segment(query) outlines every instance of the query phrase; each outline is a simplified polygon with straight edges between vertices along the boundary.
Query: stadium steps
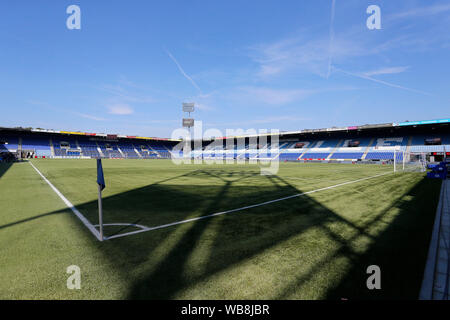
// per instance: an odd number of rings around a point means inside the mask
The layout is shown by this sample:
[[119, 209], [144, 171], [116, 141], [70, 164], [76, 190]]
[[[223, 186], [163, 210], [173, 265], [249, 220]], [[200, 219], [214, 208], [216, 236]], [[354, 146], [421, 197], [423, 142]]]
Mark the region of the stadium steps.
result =
[[169, 158], [173, 157], [172, 156], [172, 150], [171, 150], [168, 148], [166, 147], [168, 146], [164, 146], [165, 149], [167, 149], [168, 153]]
[[118, 144], [117, 145], [117, 149], [123, 158], [127, 158], [126, 157], [120, 148]]
[[279, 157], [281, 153], [282, 152], [278, 152], [272, 159], [272, 161], [273, 161], [279, 158]]
[[139, 158], [143, 158], [143, 157], [135, 146], [133, 143], [132, 146], [134, 150], [137, 154]]
[[365, 160], [366, 157], [369, 151], [375, 140], [375, 138], [372, 138], [369, 143], [363, 154], [361, 158], [361, 160]]
[[161, 154], [159, 152], [152, 148], [153, 147], [149, 144], [147, 145], [151, 150], [151, 151], [155, 152], [160, 158], [161, 156]]
[[408, 140], [408, 143], [406, 148], [405, 153], [408, 154], [410, 153], [411, 145], [412, 147], [413, 136], [410, 136]]
[[301, 154], [297, 159], [297, 160], [301, 160], [303, 156], [307, 153], [308, 153], [308, 152], [316, 142], [317, 141], [312, 141], [309, 146], [305, 149], [304, 150]]
[[83, 152], [82, 148], [81, 148], [79, 143], [78, 140], [75, 140], [75, 143], [78, 150], [79, 148], [80, 152], [80, 156], [83, 156]]
[[17, 151], [20, 152], [22, 151], [22, 137], [19, 137], [18, 140], [18, 144]]
[[341, 139], [333, 149], [329, 155], [327, 156], [326, 160], [330, 160], [332, 156], [341, 145], [343, 143], [343, 139]]
[[97, 150], [100, 156], [101, 157], [105, 157], [102, 151], [97, 142], [96, 141]]
[[49, 139], [51, 154], [52, 158], [53, 157], [55, 156], [55, 152], [53, 142], [51, 138]]

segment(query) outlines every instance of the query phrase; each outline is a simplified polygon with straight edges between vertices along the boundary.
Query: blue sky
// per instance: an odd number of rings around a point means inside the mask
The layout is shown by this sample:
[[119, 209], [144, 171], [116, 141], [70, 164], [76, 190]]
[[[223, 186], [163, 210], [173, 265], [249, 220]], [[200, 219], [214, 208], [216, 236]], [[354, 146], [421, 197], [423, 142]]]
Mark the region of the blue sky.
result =
[[[193, 117], [203, 121], [204, 128], [217, 128], [223, 131], [227, 128], [291, 130], [450, 117], [450, 32], [450, 5], [448, 1], [379, 0], [249, 1], [98, 1], [24, 1], [1, 1], [0, 8], [0, 126], [27, 126], [53, 129], [168, 137], [181, 125], [181, 102], [195, 101], [198, 107]], [[76, 3], [81, 9], [81, 30], [69, 30], [66, 26], [66, 7]], [[368, 5], [378, 5], [381, 9], [381, 30], [369, 30], [366, 26]]]

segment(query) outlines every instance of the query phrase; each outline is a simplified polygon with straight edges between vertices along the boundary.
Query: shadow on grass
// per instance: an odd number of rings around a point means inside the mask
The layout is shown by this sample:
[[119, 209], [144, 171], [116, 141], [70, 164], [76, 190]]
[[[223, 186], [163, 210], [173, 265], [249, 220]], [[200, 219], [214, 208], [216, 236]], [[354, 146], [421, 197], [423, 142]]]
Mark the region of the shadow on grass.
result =
[[35, 220], [52, 215], [59, 214], [65, 212], [70, 212], [70, 210], [66, 209], [68, 210], [61, 211], [57, 211], [43, 214], [20, 220], [10, 223], [2, 225], [0, 225], [0, 230], [6, 228], [14, 226], [20, 224]]
[[[341, 256], [349, 257], [351, 261], [351, 268], [337, 285], [327, 291], [326, 299], [354, 298], [416, 299], [420, 288], [439, 190], [439, 185], [434, 181], [422, 179], [411, 189], [394, 202], [391, 206], [366, 222], [363, 226], [357, 226], [341, 217], [308, 196], [289, 200], [291, 204], [286, 203], [275, 208], [256, 208], [236, 216], [232, 214], [223, 218], [213, 235], [208, 235], [208, 226], [213, 220], [196, 221], [157, 266], [133, 284], [128, 299], [173, 299], [179, 292], [235, 265], [249, 260], [265, 250], [306, 231], [312, 227], [318, 227], [333, 241], [339, 244], [340, 249], [332, 255], [314, 264], [309, 272], [300, 276], [294, 283], [288, 284], [278, 298], [284, 299], [295, 296], [299, 289], [325, 266]], [[209, 255], [206, 263], [199, 274], [186, 276], [185, 269], [188, 259], [200, 241], [209, 238], [215, 239], [209, 248]], [[366, 270], [371, 263], [381, 266], [384, 287], [379, 291], [368, 290], [366, 286], [367, 275]], [[394, 220], [390, 222], [387, 228], [375, 237], [370, 235], [369, 230], [373, 225], [382, 222], [388, 212], [393, 209], [400, 210]], [[278, 177], [266, 177], [276, 185], [280, 194], [294, 194], [299, 191]], [[326, 225], [333, 222], [342, 223], [356, 231], [355, 237], [346, 238]], [[372, 245], [362, 253], [355, 252], [352, 242], [363, 235], [371, 239]], [[226, 183], [214, 201], [218, 206], [228, 200], [226, 195], [230, 188], [230, 183]], [[214, 208], [208, 207], [205, 213], [212, 212]], [[242, 190], [243, 195], [249, 190]], [[271, 190], [272, 198], [276, 198]]]
[[[304, 284], [341, 255], [351, 259], [351, 267], [326, 294], [327, 299], [352, 298], [417, 298], [421, 281], [440, 186], [434, 181], [422, 179], [411, 189], [395, 201], [390, 207], [358, 225], [342, 217], [309, 196], [295, 198], [272, 205], [254, 208], [213, 218], [194, 221], [189, 223], [100, 243], [92, 238], [95, 247], [101, 250], [123, 279], [131, 283], [126, 299], [174, 299], [183, 291], [223, 271], [250, 260], [266, 250], [313, 228], [318, 228], [328, 239], [337, 245], [339, 249], [313, 264], [306, 273], [293, 276], [294, 280], [286, 284], [275, 298], [281, 299], [295, 297]], [[190, 177], [205, 178], [205, 182], [196, 185], [157, 183], [103, 199], [105, 222], [130, 222], [139, 219], [139, 223], [152, 226], [191, 218], [193, 213], [200, 216], [300, 193], [299, 189], [277, 176], [260, 177], [262, 183], [235, 184], [259, 176], [259, 172], [224, 170], [197, 170], [163, 181], [164, 183]], [[382, 291], [369, 291], [365, 285], [367, 277], [366, 268], [372, 264], [380, 265], [382, 273]], [[400, 211], [381, 233], [371, 236], [370, 228], [384, 219], [388, 211], [394, 209]], [[92, 223], [96, 224], [97, 202], [94, 201], [76, 206]], [[353, 244], [361, 235], [371, 240], [370, 248], [362, 253], [355, 252]], [[343, 236], [328, 224], [337, 222], [354, 232], [354, 236]], [[192, 256], [200, 249], [201, 260], [193, 260], [199, 263], [197, 272], [187, 273], [186, 268], [192, 268]], [[210, 183], [211, 179], [220, 180], [220, 185]], [[124, 231], [110, 229], [113, 234]], [[386, 180], [381, 179], [372, 183], [382, 183]], [[221, 296], [226, 299], [226, 292]]]
[[[168, 299], [176, 297], [181, 291], [233, 266], [249, 260], [265, 250], [274, 246], [313, 227], [321, 229], [327, 237], [339, 245], [339, 250], [313, 265], [309, 272], [300, 276], [292, 283], [288, 284], [278, 298], [283, 299], [296, 296], [303, 285], [310, 280], [327, 264], [342, 256], [349, 257], [351, 261], [351, 269], [334, 288], [330, 288], [325, 298], [331, 299], [348, 298], [372, 298], [416, 299], [420, 288], [437, 199], [439, 185], [433, 181], [422, 179], [410, 190], [394, 202], [391, 206], [365, 222], [363, 226], [357, 225], [343, 218], [308, 196], [292, 199], [280, 206], [255, 208], [245, 212], [227, 215], [222, 219], [212, 234], [208, 229], [211, 219], [194, 222], [167, 254], [154, 268], [134, 283], [127, 298], [134, 299]], [[200, 242], [210, 238], [208, 258], [198, 275], [186, 275], [184, 271], [191, 255]], [[275, 186], [276, 192], [271, 188], [260, 188], [256, 193], [260, 196], [266, 193], [271, 199], [294, 194], [300, 191], [281, 178], [269, 176], [265, 178]], [[366, 270], [371, 263], [379, 265], [383, 273], [383, 291], [369, 291], [366, 286], [367, 275]], [[215, 212], [213, 208], [226, 206], [226, 202], [238, 201], [239, 196], [229, 196], [231, 183], [227, 181], [211, 203], [215, 204], [205, 208], [204, 214]], [[388, 212], [395, 209], [400, 211], [386, 229], [375, 237], [369, 233], [369, 229], [376, 224], [382, 222]], [[347, 238], [327, 226], [334, 222], [340, 222], [355, 231], [355, 236]], [[361, 235], [370, 238], [373, 243], [366, 252], [359, 253], [354, 250], [353, 244]], [[253, 187], [233, 187], [241, 190], [238, 195], [253, 194]], [[124, 250], [134, 245], [134, 243], [120, 242]], [[167, 236], [175, 229], [161, 232]], [[147, 249], [139, 245], [139, 251]]]
[[[344, 239], [330, 229], [325, 223], [321, 223], [319, 226], [329, 238], [341, 244], [340, 249], [324, 257], [310, 269], [308, 273], [302, 275], [289, 285], [283, 291], [277, 298], [282, 299], [289, 297], [300, 287], [310, 280], [326, 265], [342, 257], [350, 258], [352, 268], [343, 274], [341, 280], [328, 290], [326, 298], [331, 300], [342, 299], [417, 299], [421, 285], [434, 218], [437, 205], [440, 185], [437, 181], [423, 178], [391, 205], [369, 220], [363, 223], [354, 236]], [[372, 227], [380, 223], [388, 226], [375, 237], [371, 237], [372, 243], [369, 248], [361, 253], [354, 251], [358, 239], [362, 234], [367, 235]], [[382, 290], [369, 290], [366, 285], [367, 278], [371, 275], [366, 273], [367, 267], [371, 265], [377, 265], [381, 268]], [[388, 221], [387, 214], [393, 210], [398, 210], [394, 220]]]
[[[334, 288], [328, 292], [327, 299], [338, 299], [342, 297], [353, 299], [418, 299], [428, 251], [435, 214], [439, 198], [440, 181], [424, 178], [393, 204], [391, 208], [396, 208], [399, 212], [394, 221], [390, 222], [385, 230], [379, 235], [371, 246], [362, 254], [353, 256], [353, 262], [352, 267], [340, 283]], [[366, 281], [369, 276], [366, 272], [367, 266], [376, 265], [380, 267], [381, 273], [381, 290], [367, 290]], [[386, 211], [377, 219], [382, 219]], [[366, 225], [366, 228], [370, 227], [371, 222]]]
[[0, 162], [0, 178], [4, 175], [13, 164], [14, 163], [8, 162]]

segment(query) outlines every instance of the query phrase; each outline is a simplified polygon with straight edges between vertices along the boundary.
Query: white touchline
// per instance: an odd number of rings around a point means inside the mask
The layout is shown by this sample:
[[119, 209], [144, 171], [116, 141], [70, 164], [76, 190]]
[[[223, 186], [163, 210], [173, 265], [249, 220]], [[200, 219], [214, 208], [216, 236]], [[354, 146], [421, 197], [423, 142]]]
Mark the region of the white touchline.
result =
[[342, 186], [382, 176], [393, 172], [391, 171], [380, 174], [342, 183], [327, 187], [321, 188], [314, 190], [293, 195], [281, 198], [260, 203], [243, 207], [225, 211], [211, 214], [199, 217], [189, 219], [166, 224], [153, 227], [148, 227], [143, 229], [122, 234], [119, 234], [108, 237], [107, 239], [110, 239], [122, 237], [139, 233], [160, 229], [165, 228], [172, 226], [191, 222], [199, 220], [213, 217], [229, 213], [240, 211], [265, 205], [298, 197], [317, 192], [335, 188]]
[[36, 171], [52, 189], [63, 201], [81, 221], [94, 235], [99, 241], [100, 239], [100, 235], [97, 229], [80, 213], [77, 209], [54, 185], [36, 168], [30, 160], [29, 162], [31, 165]]

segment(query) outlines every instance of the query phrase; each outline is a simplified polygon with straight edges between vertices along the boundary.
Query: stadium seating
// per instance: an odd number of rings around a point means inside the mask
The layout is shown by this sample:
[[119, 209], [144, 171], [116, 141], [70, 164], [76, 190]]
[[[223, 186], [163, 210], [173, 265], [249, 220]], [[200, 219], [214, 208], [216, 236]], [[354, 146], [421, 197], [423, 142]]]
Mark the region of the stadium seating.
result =
[[[246, 143], [242, 145], [230, 147], [223, 141], [203, 142], [204, 150], [195, 152], [195, 157], [222, 159], [226, 158], [247, 159], [260, 159], [277, 158], [281, 161], [306, 161], [310, 160], [331, 161], [359, 160], [370, 161], [390, 161], [394, 159], [394, 148], [397, 161], [402, 161], [404, 152], [415, 153], [450, 152], [450, 134], [419, 134], [411, 136], [381, 136], [354, 138], [350, 139], [341, 133], [341, 138], [308, 140], [280, 141], [278, 151], [274, 151], [270, 142], [260, 145]], [[142, 159], [153, 159], [170, 158], [175, 155], [171, 152], [173, 147], [179, 142], [164, 140], [109, 139], [100, 137], [79, 136], [66, 134], [37, 134], [26, 133], [20, 134], [2, 133], [0, 137], [0, 152], [21, 150], [26, 151], [32, 151], [36, 156], [56, 157], [119, 158]], [[295, 148], [299, 143], [303, 143], [302, 148]], [[177, 156], [183, 155], [180, 151]]]
[[[393, 160], [394, 158], [394, 152], [369, 152], [366, 156], [365, 160]], [[396, 154], [396, 160], [398, 161], [402, 161], [403, 159], [403, 154], [399, 152], [399, 153]]]
[[363, 153], [361, 152], [338, 152], [333, 154], [330, 159], [361, 159], [363, 155]]
[[79, 144], [81, 148], [82, 152], [82, 155], [86, 157], [96, 158], [100, 157], [100, 153], [99, 153], [97, 144], [96, 143], [91, 141], [87, 141], [79, 140]]
[[282, 161], [294, 161], [298, 159], [300, 157], [301, 153], [281, 153], [279, 157], [279, 160]]
[[326, 159], [328, 157], [329, 153], [330, 152], [325, 152], [327, 153], [306, 153], [300, 158], [303, 159]]
[[50, 146], [50, 141], [48, 138], [36, 136], [38, 137], [35, 137], [27, 136], [22, 138], [22, 149], [41, 150], [48, 151], [51, 149]]
[[142, 157], [138, 153], [133, 144], [119, 143], [118, 142], [118, 147], [122, 152], [122, 153], [126, 159], [127, 158], [136, 159]]
[[1, 144], [0, 147], [2, 150], [9, 151], [16, 151], [18, 148], [19, 141], [19, 137], [11, 135], [4, 135], [0, 137], [0, 141], [1, 141], [7, 144]]

